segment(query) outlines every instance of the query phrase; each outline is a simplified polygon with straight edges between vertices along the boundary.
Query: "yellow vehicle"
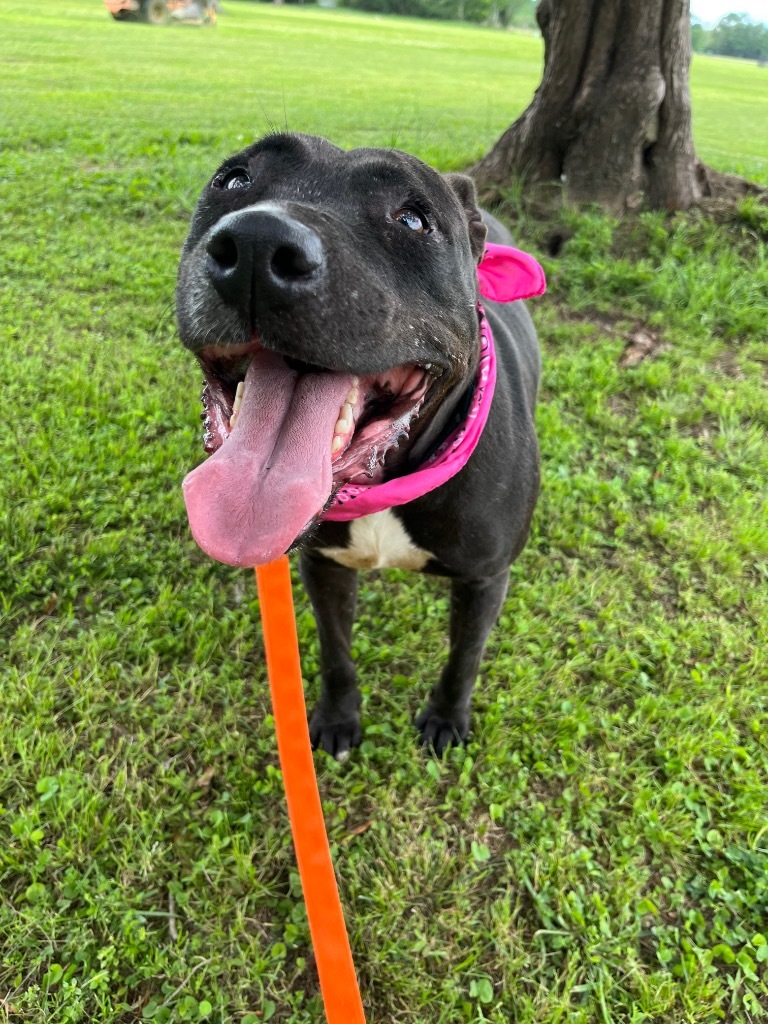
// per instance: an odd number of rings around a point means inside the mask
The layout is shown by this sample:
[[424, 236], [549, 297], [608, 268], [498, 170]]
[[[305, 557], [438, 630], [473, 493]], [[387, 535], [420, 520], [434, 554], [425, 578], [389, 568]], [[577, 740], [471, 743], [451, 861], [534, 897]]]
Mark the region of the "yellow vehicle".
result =
[[143, 21], [153, 25], [162, 25], [174, 21], [181, 23], [214, 25], [220, 8], [219, 0], [104, 0], [105, 6], [114, 19], [121, 21]]

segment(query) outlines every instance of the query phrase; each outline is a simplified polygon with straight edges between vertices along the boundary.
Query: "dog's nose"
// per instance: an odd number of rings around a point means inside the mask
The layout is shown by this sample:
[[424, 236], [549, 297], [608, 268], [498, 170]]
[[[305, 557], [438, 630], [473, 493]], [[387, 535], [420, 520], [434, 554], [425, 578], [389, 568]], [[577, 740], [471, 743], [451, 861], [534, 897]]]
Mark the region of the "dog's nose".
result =
[[252, 208], [227, 215], [215, 227], [206, 244], [206, 269], [212, 283], [225, 303], [244, 309], [251, 304], [252, 298], [289, 304], [301, 295], [315, 290], [324, 271], [325, 258], [322, 241], [314, 230], [280, 210]]

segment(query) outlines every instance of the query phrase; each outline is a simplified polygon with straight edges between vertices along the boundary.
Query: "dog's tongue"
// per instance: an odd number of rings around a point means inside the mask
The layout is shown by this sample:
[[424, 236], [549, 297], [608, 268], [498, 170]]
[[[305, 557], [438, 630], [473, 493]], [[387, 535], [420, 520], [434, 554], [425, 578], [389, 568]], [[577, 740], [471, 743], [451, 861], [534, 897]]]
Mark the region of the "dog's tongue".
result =
[[219, 450], [184, 479], [183, 490], [192, 534], [199, 545], [209, 556], [231, 565], [249, 567], [269, 562], [285, 552], [313, 517], [323, 509], [332, 491], [331, 447], [334, 427], [352, 382], [351, 376], [333, 373], [299, 374], [289, 369], [282, 358], [262, 350], [253, 357], [245, 379], [245, 388], [236, 426]]

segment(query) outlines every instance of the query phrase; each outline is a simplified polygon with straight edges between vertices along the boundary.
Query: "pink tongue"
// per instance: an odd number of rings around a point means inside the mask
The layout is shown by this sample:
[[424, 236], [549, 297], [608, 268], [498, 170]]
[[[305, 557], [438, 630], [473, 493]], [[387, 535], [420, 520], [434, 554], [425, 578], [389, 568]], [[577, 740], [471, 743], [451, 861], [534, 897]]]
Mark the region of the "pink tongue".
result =
[[311, 520], [325, 505], [332, 491], [331, 447], [334, 425], [353, 381], [350, 375], [330, 373], [300, 375], [288, 368], [282, 358], [263, 350], [254, 355], [246, 375], [243, 401], [235, 428], [216, 453], [184, 478], [183, 489], [191, 531], [197, 543], [209, 556], [231, 565], [249, 567], [269, 562], [285, 552]]

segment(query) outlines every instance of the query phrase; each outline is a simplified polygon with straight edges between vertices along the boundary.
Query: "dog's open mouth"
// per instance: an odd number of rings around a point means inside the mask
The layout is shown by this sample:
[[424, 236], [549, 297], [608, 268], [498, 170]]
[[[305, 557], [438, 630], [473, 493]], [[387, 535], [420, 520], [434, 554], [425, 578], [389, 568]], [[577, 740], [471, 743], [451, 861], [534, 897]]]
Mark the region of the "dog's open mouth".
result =
[[383, 476], [386, 456], [406, 438], [435, 377], [431, 367], [411, 363], [379, 373], [360, 377], [297, 361], [264, 349], [258, 341], [244, 346], [210, 347], [198, 355], [206, 377], [203, 392], [204, 447], [212, 456], [184, 480], [184, 495], [193, 536], [207, 554], [225, 563], [242, 566], [262, 564], [285, 552], [327, 506], [335, 490], [344, 484], [377, 482]]

